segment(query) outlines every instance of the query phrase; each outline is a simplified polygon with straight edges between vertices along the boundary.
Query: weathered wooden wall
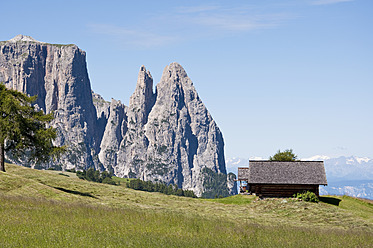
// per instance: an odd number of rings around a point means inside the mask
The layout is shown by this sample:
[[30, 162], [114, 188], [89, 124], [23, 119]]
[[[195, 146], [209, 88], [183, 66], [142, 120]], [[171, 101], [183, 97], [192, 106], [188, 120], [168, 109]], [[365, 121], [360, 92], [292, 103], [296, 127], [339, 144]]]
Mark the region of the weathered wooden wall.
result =
[[319, 195], [319, 185], [307, 185], [293, 184], [295, 185], [287, 184], [249, 184], [249, 190], [251, 194], [255, 193], [257, 195], [265, 197], [292, 197], [294, 194], [299, 193], [306, 191], [314, 192], [318, 197]]

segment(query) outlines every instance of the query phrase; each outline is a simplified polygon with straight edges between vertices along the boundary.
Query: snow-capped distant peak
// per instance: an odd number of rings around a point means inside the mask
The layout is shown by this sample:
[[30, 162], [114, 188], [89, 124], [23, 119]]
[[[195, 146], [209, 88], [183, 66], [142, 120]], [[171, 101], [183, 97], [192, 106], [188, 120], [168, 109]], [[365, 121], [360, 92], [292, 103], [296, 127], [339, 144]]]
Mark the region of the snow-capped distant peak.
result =
[[331, 157], [323, 155], [317, 155], [307, 158], [303, 158], [300, 160], [305, 161], [318, 161], [316, 160], [322, 161], [331, 160], [340, 161], [336, 163], [344, 163], [350, 165], [362, 164], [369, 163], [373, 162], [373, 159], [366, 157], [361, 157], [351, 156], [347, 157], [343, 156], [339, 157]]
[[248, 163], [247, 159], [240, 158], [234, 157], [232, 158], [227, 158], [226, 161], [227, 167], [237, 166], [241, 166], [245, 165], [245, 167]]
[[368, 163], [372, 161], [373, 160], [367, 157], [362, 157], [350, 156], [352, 157], [347, 157], [346, 159], [346, 163], [349, 164], [353, 165], [354, 164], [359, 164]]
[[327, 160], [331, 158], [329, 156], [321, 155], [316, 155], [314, 156], [313, 156], [309, 158], [303, 158], [300, 160], [305, 161], [316, 161]]
[[350, 157], [346, 159], [346, 164], [352, 165], [356, 163], [357, 162], [354, 157]]
[[261, 157], [257, 157], [253, 156], [255, 157], [250, 157], [249, 160], [267, 160]]
[[367, 163], [371, 161], [373, 159], [371, 159], [367, 157], [359, 158], [360, 157], [355, 157], [356, 161], [361, 164], [362, 163]]
[[239, 159], [238, 160], [232, 161], [232, 165], [237, 165], [243, 162]]

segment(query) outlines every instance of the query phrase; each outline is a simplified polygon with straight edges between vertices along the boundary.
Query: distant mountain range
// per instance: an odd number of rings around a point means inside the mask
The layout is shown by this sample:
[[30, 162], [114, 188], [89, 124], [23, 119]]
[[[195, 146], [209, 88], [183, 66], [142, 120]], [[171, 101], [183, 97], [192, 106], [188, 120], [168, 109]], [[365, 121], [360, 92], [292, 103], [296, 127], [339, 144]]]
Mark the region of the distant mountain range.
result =
[[[363, 198], [373, 199], [373, 159], [365, 157], [358, 157], [354, 156], [346, 157], [344, 156], [333, 158], [326, 156], [317, 155], [309, 158], [305, 158], [300, 160], [314, 161], [319, 160], [324, 161], [328, 183], [328, 187], [320, 186], [320, 194], [324, 195], [328, 194], [335, 195], [346, 195]], [[228, 158], [226, 161], [227, 171], [237, 174], [237, 167], [246, 167], [249, 165], [249, 159], [237, 158]], [[264, 160], [264, 158], [258, 157], [252, 157], [250, 160]]]

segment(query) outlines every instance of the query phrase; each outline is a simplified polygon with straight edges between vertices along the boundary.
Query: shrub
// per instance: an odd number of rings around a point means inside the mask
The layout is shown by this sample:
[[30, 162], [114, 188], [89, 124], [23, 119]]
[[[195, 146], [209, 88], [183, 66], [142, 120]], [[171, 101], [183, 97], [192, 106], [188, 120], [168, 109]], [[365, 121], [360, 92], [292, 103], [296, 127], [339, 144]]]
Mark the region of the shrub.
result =
[[294, 154], [292, 149], [288, 149], [282, 152], [279, 149], [278, 151], [274, 156], [270, 156], [269, 159], [271, 161], [297, 161], [297, 155]]
[[139, 179], [134, 179], [127, 183], [127, 187], [130, 188], [137, 190], [152, 192], [158, 192], [169, 195], [174, 195], [188, 197], [196, 198], [197, 197], [192, 190], [184, 190], [177, 187], [179, 186], [170, 184], [168, 185], [164, 183], [158, 182], [154, 183], [151, 181], [143, 181]]
[[76, 171], [76, 173], [77, 177], [84, 180], [96, 182], [100, 183], [104, 183], [108, 184], [117, 185], [117, 184], [112, 178], [112, 174], [106, 171], [100, 173], [100, 171], [96, 170], [93, 169], [95, 168], [90, 168], [86, 171], [87, 170], [80, 171]]
[[102, 183], [106, 184], [117, 185], [117, 184], [111, 177], [107, 177], [103, 179], [102, 182]]
[[319, 199], [315, 193], [308, 191], [306, 191], [306, 192], [294, 194], [294, 197], [300, 199], [304, 201], [314, 202], [318, 203], [319, 201]]
[[79, 179], [85, 179], [86, 175], [86, 171], [84, 170], [82, 171], [77, 171], [76, 174]]

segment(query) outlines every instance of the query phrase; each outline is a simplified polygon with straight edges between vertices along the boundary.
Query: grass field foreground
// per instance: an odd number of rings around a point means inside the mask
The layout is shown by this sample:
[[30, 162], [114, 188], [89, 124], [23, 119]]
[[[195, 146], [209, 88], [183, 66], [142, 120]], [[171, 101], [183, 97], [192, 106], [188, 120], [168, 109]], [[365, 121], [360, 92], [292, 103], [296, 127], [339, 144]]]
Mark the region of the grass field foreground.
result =
[[0, 173], [0, 247], [234, 247], [258, 246], [265, 247], [366, 247], [373, 246], [373, 205], [369, 202], [347, 197], [325, 197], [320, 204], [303, 202], [292, 199], [273, 199], [259, 200], [255, 197], [238, 195], [233, 197], [211, 200], [186, 198], [132, 190], [125, 188], [124, 184], [117, 186], [88, 182], [75, 178], [73, 173], [46, 171], [39, 171], [7, 164], [7, 173]]

